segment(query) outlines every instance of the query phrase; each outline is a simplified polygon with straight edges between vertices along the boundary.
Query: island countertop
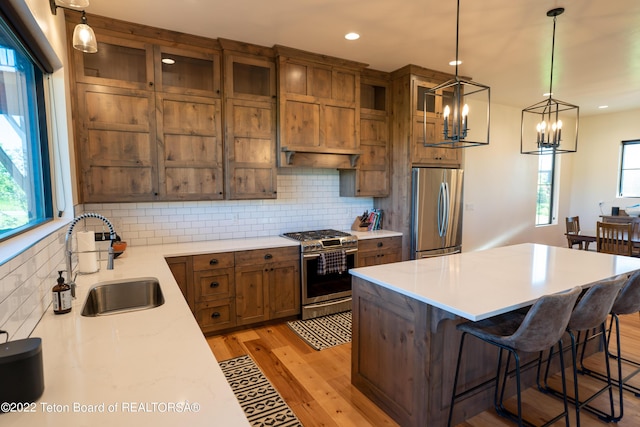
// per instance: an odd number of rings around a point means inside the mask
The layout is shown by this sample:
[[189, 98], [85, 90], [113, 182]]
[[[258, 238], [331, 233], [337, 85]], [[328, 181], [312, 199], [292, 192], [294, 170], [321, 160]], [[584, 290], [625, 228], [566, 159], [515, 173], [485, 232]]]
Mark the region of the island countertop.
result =
[[635, 270], [640, 269], [640, 258], [634, 258], [528, 243], [474, 252], [470, 252], [383, 265], [351, 269], [350, 273], [355, 276], [473, 321], [480, 320], [529, 305], [542, 295], [555, 293]]

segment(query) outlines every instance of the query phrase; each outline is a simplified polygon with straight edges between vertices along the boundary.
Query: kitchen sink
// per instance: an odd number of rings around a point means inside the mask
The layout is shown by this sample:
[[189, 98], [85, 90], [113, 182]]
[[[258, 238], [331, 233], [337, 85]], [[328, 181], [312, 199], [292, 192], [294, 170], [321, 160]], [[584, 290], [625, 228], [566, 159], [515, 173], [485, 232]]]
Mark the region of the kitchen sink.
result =
[[117, 281], [101, 282], [91, 288], [89, 292], [82, 311], [82, 316], [93, 317], [154, 308], [164, 304], [164, 297], [158, 279], [150, 277], [139, 278]]

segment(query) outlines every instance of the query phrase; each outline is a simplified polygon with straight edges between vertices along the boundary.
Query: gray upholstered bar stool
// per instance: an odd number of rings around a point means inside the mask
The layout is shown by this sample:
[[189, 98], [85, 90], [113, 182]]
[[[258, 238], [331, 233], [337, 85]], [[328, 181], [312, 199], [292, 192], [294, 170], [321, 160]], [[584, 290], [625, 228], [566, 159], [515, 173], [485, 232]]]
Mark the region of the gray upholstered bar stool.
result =
[[[559, 349], [562, 374], [562, 387], [565, 395], [564, 404], [564, 411], [545, 424], [546, 427], [565, 417], [566, 426], [569, 427], [569, 412], [566, 397], [566, 384], [564, 370], [564, 358], [562, 354], [562, 337], [568, 324], [574, 306], [581, 290], [578, 286], [567, 292], [540, 297], [525, 314], [521, 311], [515, 311], [477, 322], [460, 323], [456, 328], [462, 332], [459, 349], [448, 421], [450, 427], [452, 419], [455, 401], [469, 393], [474, 391], [474, 388], [456, 394], [465, 337], [469, 334], [499, 348], [498, 366], [495, 381], [494, 406], [498, 414], [517, 422], [519, 426], [525, 425], [522, 415], [520, 352], [541, 353], [548, 350], [557, 344]], [[507, 381], [511, 354], [515, 361], [517, 400], [517, 415], [509, 411], [502, 405]], [[500, 381], [502, 366], [503, 350], [507, 351], [508, 355], [501, 385]]]
[[[605, 333], [608, 316], [621, 289], [625, 282], [625, 277], [601, 281], [594, 284], [580, 297], [571, 314], [567, 329], [572, 344], [564, 350], [570, 349], [572, 357], [574, 389], [573, 398], [567, 397], [576, 407], [576, 426], [580, 427], [580, 410], [584, 409], [598, 416], [605, 421], [616, 419], [613, 390], [615, 385], [612, 380], [610, 371], [608, 345]], [[601, 332], [604, 361], [606, 368], [606, 385], [586, 398], [580, 399], [577, 364], [577, 348], [575, 332], [579, 333], [599, 328]], [[588, 404], [607, 391], [609, 395], [609, 414]], [[554, 355], [551, 350], [547, 363], [544, 380], [544, 391], [564, 398], [564, 394], [548, 385], [547, 380], [552, 359]], [[587, 344], [583, 341], [583, 345]]]
[[[611, 355], [617, 360], [617, 378], [613, 380], [619, 384], [619, 402], [620, 412], [619, 416], [613, 418], [611, 421], [616, 422], [622, 418], [623, 414], [623, 390], [625, 389], [640, 397], [640, 389], [628, 383], [630, 379], [636, 376], [640, 371], [640, 362], [631, 360], [622, 356], [621, 347], [619, 316], [621, 315], [632, 314], [640, 312], [640, 270], [633, 273], [626, 281], [616, 299], [610, 312], [611, 316], [607, 340], [608, 344], [612, 343], [610, 337], [613, 329], [612, 326], [615, 322], [616, 344], [615, 356]], [[599, 372], [585, 367], [583, 362], [584, 356], [584, 347], [581, 358], [580, 369], [581, 372], [606, 381], [606, 376]], [[622, 377], [622, 361], [635, 366], [637, 368], [625, 377]], [[598, 338], [599, 334], [595, 334], [588, 339]]]

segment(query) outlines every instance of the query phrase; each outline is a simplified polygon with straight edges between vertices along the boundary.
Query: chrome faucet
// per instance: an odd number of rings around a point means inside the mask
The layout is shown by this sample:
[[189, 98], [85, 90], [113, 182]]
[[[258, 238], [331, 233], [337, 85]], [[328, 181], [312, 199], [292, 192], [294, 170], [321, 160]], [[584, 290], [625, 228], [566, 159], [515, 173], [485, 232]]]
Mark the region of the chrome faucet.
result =
[[[96, 218], [101, 220], [108, 226], [110, 234], [108, 238], [112, 241], [116, 240], [116, 233], [114, 228], [110, 221], [104, 216], [94, 213], [84, 213], [74, 218], [70, 224], [65, 238], [66, 258], [67, 284], [71, 287], [72, 295], [75, 299], [75, 279], [72, 279], [72, 251], [71, 247], [72, 241], [71, 237], [75, 226], [80, 220], [88, 218]], [[112, 246], [110, 244], [108, 251], [107, 269], [111, 271], [114, 267], [114, 255]]]

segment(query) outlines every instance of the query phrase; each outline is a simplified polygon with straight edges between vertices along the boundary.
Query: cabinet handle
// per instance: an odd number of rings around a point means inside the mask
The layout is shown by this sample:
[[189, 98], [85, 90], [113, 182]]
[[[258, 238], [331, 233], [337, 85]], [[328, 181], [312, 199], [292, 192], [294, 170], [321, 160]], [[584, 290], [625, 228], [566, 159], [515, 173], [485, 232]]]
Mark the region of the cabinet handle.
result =
[[378, 242], [377, 244], [377, 248], [378, 246], [379, 248], [383, 246], [383, 243], [382, 242]]
[[216, 259], [211, 259], [209, 263], [211, 265], [217, 265], [219, 261]]
[[220, 317], [222, 315], [218, 312], [214, 312], [213, 314], [212, 312], [211, 318], [215, 319]]
[[149, 86], [151, 87], [155, 84], [153, 82], [149, 82]]
[[215, 288], [219, 287], [219, 282], [211, 282], [210, 285], [211, 288]]
[[269, 260], [273, 258], [272, 254], [267, 253], [267, 254], [264, 255], [264, 259], [267, 260]]

